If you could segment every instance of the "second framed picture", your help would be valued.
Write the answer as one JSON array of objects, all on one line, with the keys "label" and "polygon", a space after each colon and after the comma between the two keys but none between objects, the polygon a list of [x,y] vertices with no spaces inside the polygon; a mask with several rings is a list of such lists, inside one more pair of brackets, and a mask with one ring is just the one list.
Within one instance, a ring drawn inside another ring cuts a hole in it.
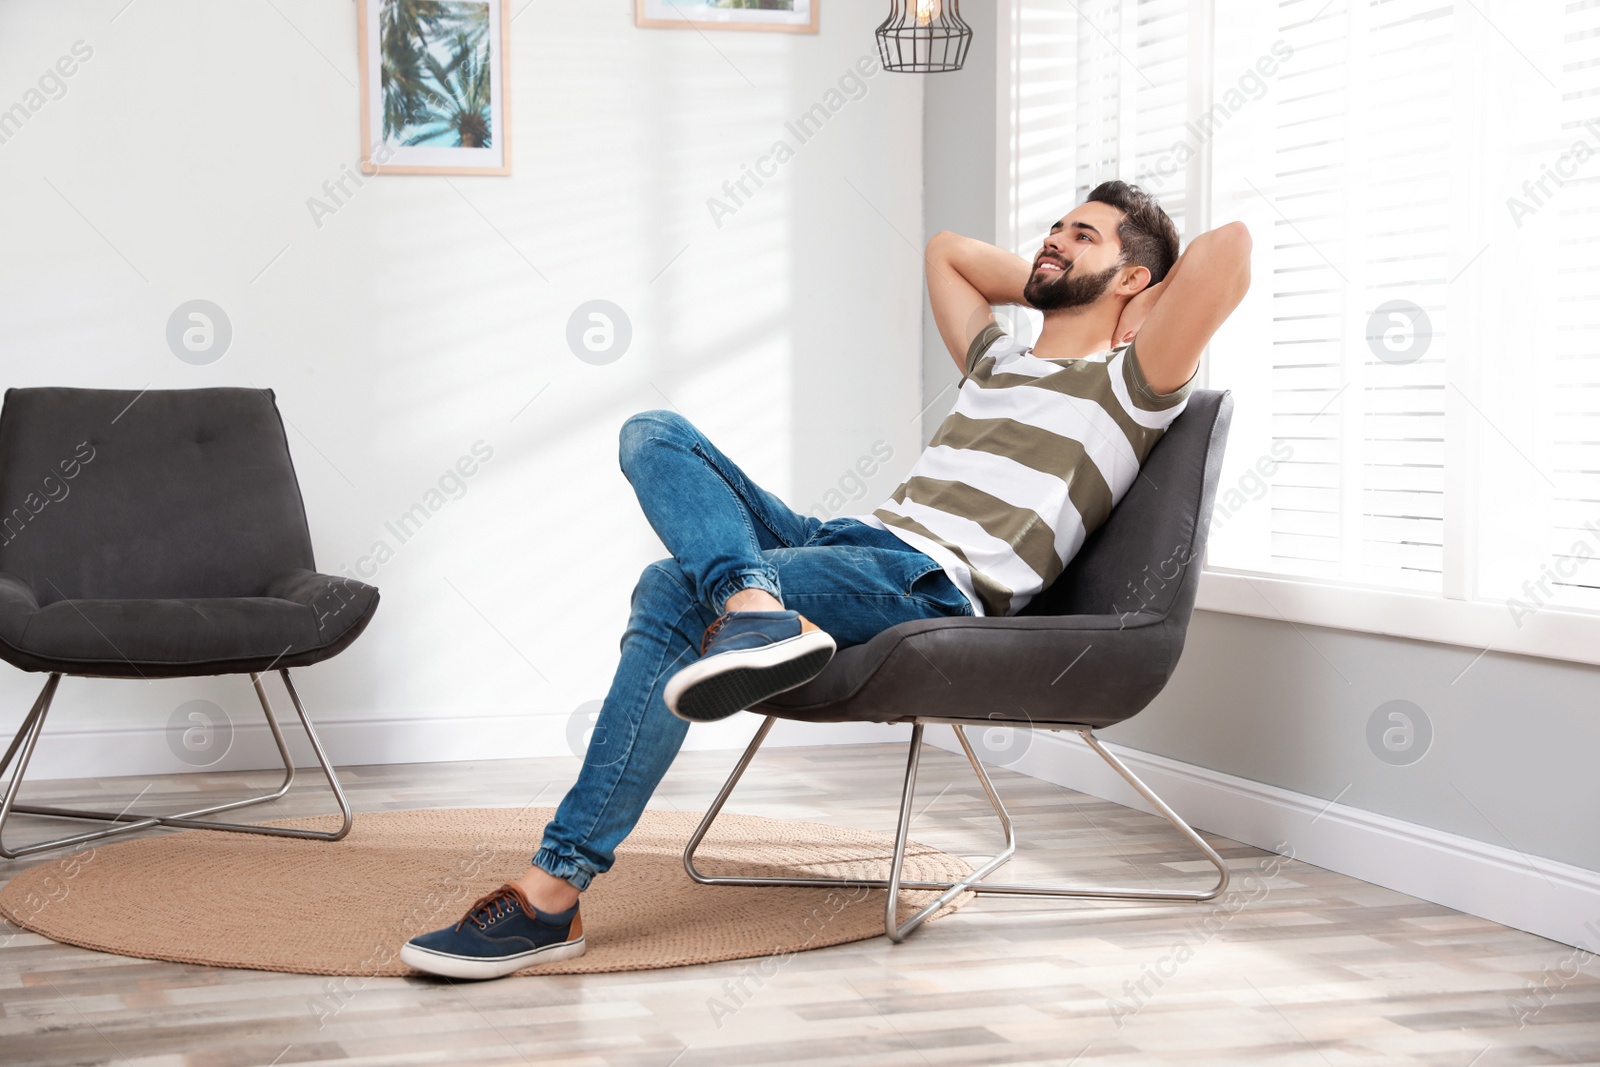
[{"label": "second framed picture", "polygon": [[509,0],[357,0],[360,63],[362,167],[364,173],[511,174],[508,74]]},{"label": "second framed picture", "polygon": [[815,33],[818,29],[818,0],[635,0],[636,25],[644,27],[781,31]]}]

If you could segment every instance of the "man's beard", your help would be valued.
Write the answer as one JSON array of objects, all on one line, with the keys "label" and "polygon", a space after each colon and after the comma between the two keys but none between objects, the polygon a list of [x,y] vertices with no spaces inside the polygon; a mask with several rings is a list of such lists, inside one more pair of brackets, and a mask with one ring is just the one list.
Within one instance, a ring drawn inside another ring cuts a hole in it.
[{"label": "man's beard", "polygon": [[1056,277],[1042,276],[1035,272],[1026,283],[1023,293],[1030,306],[1041,311],[1051,311],[1091,304],[1103,295],[1121,269],[1121,265],[1115,265],[1097,274],[1078,274],[1070,267]]}]

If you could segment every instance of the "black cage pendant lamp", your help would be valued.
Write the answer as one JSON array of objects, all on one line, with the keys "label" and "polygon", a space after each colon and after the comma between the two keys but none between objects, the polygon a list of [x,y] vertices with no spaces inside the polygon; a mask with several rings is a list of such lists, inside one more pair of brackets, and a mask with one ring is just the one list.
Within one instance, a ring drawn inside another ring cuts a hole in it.
[{"label": "black cage pendant lamp", "polygon": [[875,30],[883,69],[891,71],[925,73],[961,70],[972,36],[971,28],[960,17],[958,0],[891,0],[889,16]]}]

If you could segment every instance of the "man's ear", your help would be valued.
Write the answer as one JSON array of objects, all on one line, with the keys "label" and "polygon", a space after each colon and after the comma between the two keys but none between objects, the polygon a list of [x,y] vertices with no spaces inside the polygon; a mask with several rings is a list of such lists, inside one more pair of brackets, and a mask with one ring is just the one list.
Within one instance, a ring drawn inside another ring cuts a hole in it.
[{"label": "man's ear", "polygon": [[1152,276],[1148,268],[1141,265],[1132,265],[1125,268],[1119,281],[1118,289],[1120,294],[1131,298],[1141,292],[1149,286]]}]

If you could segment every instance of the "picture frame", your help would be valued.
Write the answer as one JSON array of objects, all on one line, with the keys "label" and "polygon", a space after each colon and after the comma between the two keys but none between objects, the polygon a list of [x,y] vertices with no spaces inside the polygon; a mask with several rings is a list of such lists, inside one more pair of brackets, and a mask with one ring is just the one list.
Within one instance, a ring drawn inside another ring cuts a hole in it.
[{"label": "picture frame", "polygon": [[410,9],[398,0],[357,0],[360,91],[361,171],[369,174],[510,175],[512,171],[509,72],[510,0],[448,0],[443,6],[454,17],[401,23]]},{"label": "picture frame", "polygon": [[635,0],[635,21],[637,27],[658,28],[739,30],[817,33],[819,25],[818,11],[820,0],[773,0],[788,5],[783,8],[730,7],[735,0]]}]

